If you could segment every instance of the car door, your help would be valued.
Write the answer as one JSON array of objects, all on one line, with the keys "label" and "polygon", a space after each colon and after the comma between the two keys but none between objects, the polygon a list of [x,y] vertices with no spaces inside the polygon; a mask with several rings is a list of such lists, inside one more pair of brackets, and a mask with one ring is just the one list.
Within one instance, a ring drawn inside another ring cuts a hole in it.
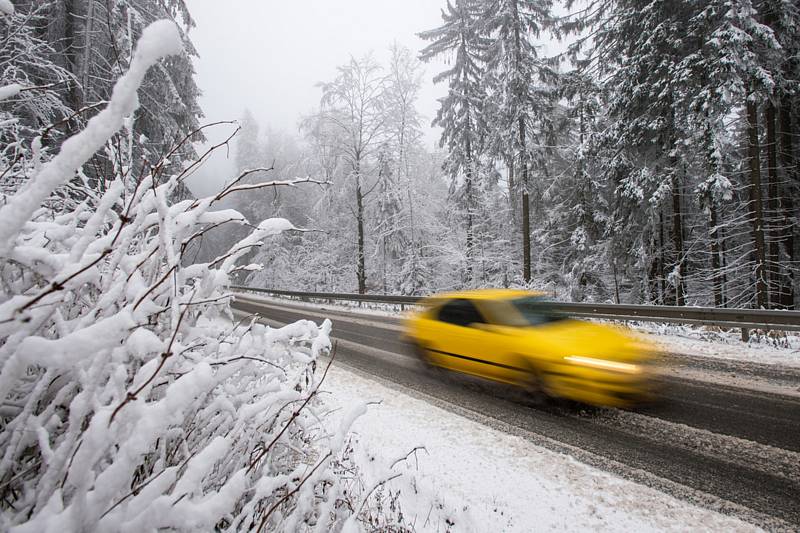
[{"label": "car door", "polygon": [[430,340],[429,350],[432,361],[440,366],[462,372],[488,378],[495,378],[493,366],[490,361],[492,351],[496,343],[497,334],[486,328],[487,322],[473,302],[468,299],[453,299],[443,305],[436,311],[437,335]]}]

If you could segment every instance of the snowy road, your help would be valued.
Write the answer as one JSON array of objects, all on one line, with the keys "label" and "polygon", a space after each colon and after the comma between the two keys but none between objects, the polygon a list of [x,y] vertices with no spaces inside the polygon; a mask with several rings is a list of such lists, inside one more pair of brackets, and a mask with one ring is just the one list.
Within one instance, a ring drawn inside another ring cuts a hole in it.
[{"label": "snowy road", "polygon": [[632,412],[608,409],[531,406],[518,391],[484,382],[450,375],[439,377],[426,374],[399,338],[400,326],[396,318],[314,309],[248,297],[240,297],[234,307],[246,313],[258,313],[276,325],[306,318],[318,321],[327,316],[334,321],[334,335],[339,341],[336,363],[359,374],[500,431],[516,435],[538,445],[573,456],[580,461],[668,493],[701,506],[737,516],[771,530],[789,530],[800,527],[800,396],[800,369],[768,367],[755,364],[703,360],[674,356],[672,370],[665,375],[664,403]]}]

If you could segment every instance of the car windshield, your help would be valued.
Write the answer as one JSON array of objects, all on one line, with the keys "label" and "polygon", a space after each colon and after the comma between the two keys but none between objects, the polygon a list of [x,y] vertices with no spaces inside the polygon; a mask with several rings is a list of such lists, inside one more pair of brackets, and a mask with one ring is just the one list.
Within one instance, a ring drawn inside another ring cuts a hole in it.
[{"label": "car windshield", "polygon": [[537,326],[564,320],[570,317],[554,310],[550,301],[540,296],[530,296],[508,300],[496,301],[492,303],[492,313],[495,324],[518,327]]}]

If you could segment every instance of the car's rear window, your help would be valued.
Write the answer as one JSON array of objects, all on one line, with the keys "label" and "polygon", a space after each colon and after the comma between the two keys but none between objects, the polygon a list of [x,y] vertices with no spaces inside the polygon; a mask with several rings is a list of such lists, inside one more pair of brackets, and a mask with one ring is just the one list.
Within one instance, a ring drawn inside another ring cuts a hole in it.
[{"label": "car's rear window", "polygon": [[526,297],[494,302],[492,306],[492,314],[496,324],[516,327],[537,326],[564,320],[570,318],[566,315],[555,311],[550,301],[540,296],[526,296]]}]

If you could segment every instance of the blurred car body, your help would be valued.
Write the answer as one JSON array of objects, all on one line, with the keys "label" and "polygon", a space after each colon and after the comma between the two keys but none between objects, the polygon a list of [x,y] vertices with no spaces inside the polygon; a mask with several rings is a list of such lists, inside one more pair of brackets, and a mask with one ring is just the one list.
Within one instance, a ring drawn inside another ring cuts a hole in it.
[{"label": "blurred car body", "polygon": [[526,388],[549,397],[564,398],[595,405],[622,407],[631,406],[652,399],[652,363],[654,350],[622,329],[573,319],[554,311],[542,294],[520,290],[492,289],[443,294],[424,299],[421,304],[424,308],[405,319],[405,335],[417,348],[420,356],[429,365]]}]

